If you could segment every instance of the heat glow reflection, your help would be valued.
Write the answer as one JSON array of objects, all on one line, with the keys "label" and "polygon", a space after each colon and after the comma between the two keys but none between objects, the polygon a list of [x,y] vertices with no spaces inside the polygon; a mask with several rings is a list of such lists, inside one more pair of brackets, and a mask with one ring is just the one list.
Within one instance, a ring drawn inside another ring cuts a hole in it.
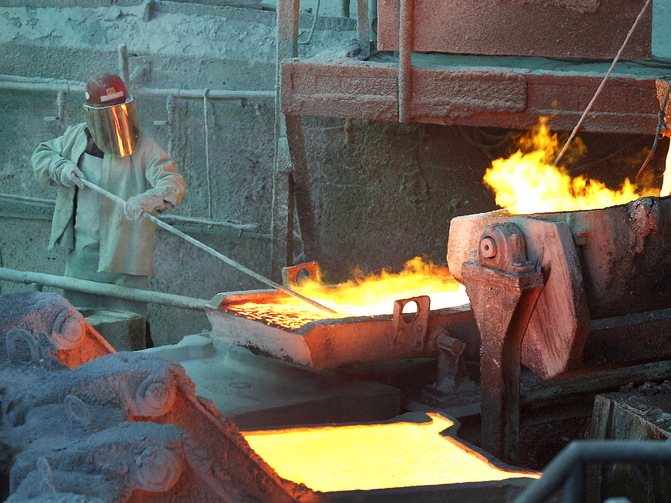
[{"label": "heat glow reflection", "polygon": [[[430,309],[436,309],[467,304],[469,300],[463,287],[454,280],[446,267],[439,267],[418,257],[406,262],[404,269],[398,273],[383,272],[377,275],[364,276],[360,271],[355,272],[354,278],[339,285],[326,287],[316,282],[301,282],[301,287],[293,290],[336,311],[341,315],[330,314],[292,297],[281,297],[281,302],[226,304],[226,309],[242,315],[249,319],[259,320],[269,324],[291,329],[296,329],[311,321],[356,316],[370,316],[384,314],[392,314],[394,301],[427,294],[430,298]],[[409,303],[408,308],[414,307],[414,303]]]},{"label": "heat glow reflection", "polygon": [[281,477],[305,485],[313,490],[325,492],[450,484],[483,481],[495,481],[524,477],[537,478],[541,475],[535,472],[507,471],[494,466],[482,455],[470,449],[451,436],[441,436],[440,432],[453,425],[452,421],[436,413],[428,413],[431,421],[424,423],[399,422],[390,424],[360,425],[242,432],[250,445]]},{"label": "heat glow reflection", "polygon": [[495,191],[496,204],[514,214],[524,213],[528,214],[535,213],[597,209],[626,203],[644,196],[659,196],[659,190],[640,188],[625,179],[619,190],[610,190],[601,182],[580,176],[573,178],[561,167],[551,166],[560,149],[556,134],[552,135],[546,124],[547,118],[541,118],[539,124],[527,135],[520,140],[518,151],[508,158],[495,160],[485,174],[483,181]]},{"label": "heat glow reflection", "polygon": [[124,157],[132,153],[126,150],[126,146],[131,144],[131,136],[130,129],[126,126],[128,123],[128,108],[126,104],[123,104],[116,107],[110,108],[114,127],[119,154],[120,157]]}]

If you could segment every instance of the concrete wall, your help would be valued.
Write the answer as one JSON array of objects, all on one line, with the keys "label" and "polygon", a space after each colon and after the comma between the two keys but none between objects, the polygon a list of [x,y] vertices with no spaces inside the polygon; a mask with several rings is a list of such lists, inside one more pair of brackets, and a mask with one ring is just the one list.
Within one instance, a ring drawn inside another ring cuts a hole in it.
[{"label": "concrete wall", "polygon": [[[507,131],[355,121],[346,135],[343,120],[305,117],[304,121],[312,190],[315,197],[320,255],[306,259],[320,261],[328,279],[343,280],[356,265],[371,273],[385,267],[398,268],[408,259],[423,254],[444,265],[449,220],[454,216],[494,209],[493,197],[480,181],[491,160],[512,148],[508,140],[493,148]],[[127,44],[131,74],[141,64],[148,68],[136,83],[137,87],[273,91],[275,68],[274,12],[161,1],[147,21],[143,4],[89,1],[86,5],[64,1],[61,8],[41,7],[37,1],[30,7],[0,6],[0,74],[84,82],[94,70],[118,71],[118,45]],[[274,110],[272,102],[208,103],[209,177],[206,166],[203,100],[176,99],[178,127],[172,144],[174,157],[189,187],[178,215],[258,223],[256,231],[244,234],[200,226],[185,227],[186,232],[262,275],[269,275]],[[0,90],[0,193],[54,199],[55,189],[39,185],[34,178],[29,158],[38,142],[60,135],[66,125],[82,121],[81,95],[68,94],[64,123],[43,120],[56,114],[56,93]],[[208,299],[219,292],[263,288],[261,284],[164,231],[158,231],[155,250],[156,276],[149,286],[158,291]],[[60,250],[46,251],[50,226],[48,210],[0,199],[0,264],[9,268],[61,274],[65,256]],[[210,328],[204,314],[153,305],[148,312],[155,344],[175,343],[183,336]],[[170,139],[167,128],[153,123],[167,119],[164,98],[137,97],[143,130],[167,148]],[[354,36],[351,23],[322,20],[310,46],[300,46],[303,54],[317,53],[325,44],[344,43]],[[652,138],[595,137],[588,141],[595,145],[585,162],[604,157],[631,141],[631,155],[639,158],[645,147],[652,144]],[[632,175],[631,165],[610,159],[593,167],[616,179]],[[0,282],[1,293],[25,289],[23,285]]]}]

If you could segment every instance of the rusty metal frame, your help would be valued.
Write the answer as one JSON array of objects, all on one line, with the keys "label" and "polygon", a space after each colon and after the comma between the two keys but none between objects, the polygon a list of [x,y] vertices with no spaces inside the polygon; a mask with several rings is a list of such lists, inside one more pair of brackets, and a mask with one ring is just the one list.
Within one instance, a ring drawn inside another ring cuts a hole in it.
[{"label": "rusty metal frame", "polygon": [[[438,349],[435,339],[439,334],[438,327],[456,328],[467,337],[478,337],[472,311],[468,305],[430,310],[429,298],[417,297],[396,300],[394,304],[394,314],[314,320],[296,329],[287,329],[265,324],[261,321],[246,318],[227,309],[227,306],[246,302],[271,303],[281,299],[282,293],[268,290],[233,293],[223,293],[213,297],[205,311],[213,330],[213,335],[229,343],[248,348],[258,354],[286,361],[316,370],[333,369],[345,364],[386,361],[408,358],[428,358],[436,356]],[[410,302],[418,303],[418,313],[403,313],[403,307]]]},{"label": "rusty metal frame", "polygon": [[585,501],[585,467],[590,463],[606,463],[610,462],[642,464],[671,464],[671,450],[667,442],[641,441],[621,441],[613,440],[593,441],[573,441],[546,467],[541,478],[533,483],[516,499],[514,503],[538,503],[546,501],[563,485],[563,501],[574,503]]},{"label": "rusty metal frame", "polygon": [[483,448],[505,462],[515,464],[519,433],[520,379],[522,340],[544,282],[542,273],[526,257],[526,246],[523,234],[517,226],[508,221],[486,227],[482,232],[478,249],[462,267],[463,279],[481,335],[480,359],[481,385],[481,431]]},{"label": "rusty metal frame", "polygon": [[412,58],[411,58],[413,46],[413,0],[401,0],[399,11],[399,24],[398,37],[399,53],[398,76],[398,118],[399,122],[410,122],[411,118],[412,84]]}]

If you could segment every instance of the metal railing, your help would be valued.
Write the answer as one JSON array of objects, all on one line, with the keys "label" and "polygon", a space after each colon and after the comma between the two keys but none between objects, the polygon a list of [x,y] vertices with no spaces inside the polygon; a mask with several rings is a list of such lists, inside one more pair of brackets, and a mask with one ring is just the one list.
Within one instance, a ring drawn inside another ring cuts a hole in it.
[{"label": "metal railing", "polygon": [[540,503],[545,501],[561,488],[563,501],[569,503],[581,503],[585,501],[586,485],[586,466],[591,463],[661,464],[671,464],[671,443],[664,441],[587,440],[583,441],[573,441],[554,458],[543,471],[540,479],[533,483],[518,496],[514,503]]}]

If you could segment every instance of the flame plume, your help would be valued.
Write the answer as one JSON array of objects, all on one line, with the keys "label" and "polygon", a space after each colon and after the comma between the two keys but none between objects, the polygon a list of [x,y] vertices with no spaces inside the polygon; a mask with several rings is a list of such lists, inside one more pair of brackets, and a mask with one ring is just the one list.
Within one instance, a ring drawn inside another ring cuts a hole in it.
[{"label": "flame plume", "polygon": [[[292,297],[280,297],[276,303],[267,303],[259,304],[251,302],[226,305],[226,309],[242,315],[268,324],[290,329],[296,329],[313,320],[351,316],[369,316],[392,313],[395,300],[425,295],[430,295],[430,309],[436,309],[467,304],[468,298],[463,287],[453,279],[446,267],[440,267],[418,256],[406,262],[404,269],[399,274],[386,271],[366,276],[359,270],[354,272],[354,278],[336,286],[325,286],[315,281],[305,281],[296,291],[342,314],[340,316],[328,314]],[[408,313],[414,303],[409,303]]]},{"label": "flame plume", "polygon": [[[519,150],[509,157],[494,160],[491,167],[485,172],[484,182],[494,190],[496,204],[514,214],[524,213],[528,214],[535,213],[597,209],[626,203],[644,196],[659,196],[658,190],[639,188],[626,178],[618,191],[606,187],[602,182],[581,176],[571,177],[564,168],[552,166],[552,161],[559,152],[557,136],[552,134],[546,124],[548,118],[541,118],[538,125],[526,136],[519,141]],[[578,151],[578,155],[584,153],[584,147]]]}]

